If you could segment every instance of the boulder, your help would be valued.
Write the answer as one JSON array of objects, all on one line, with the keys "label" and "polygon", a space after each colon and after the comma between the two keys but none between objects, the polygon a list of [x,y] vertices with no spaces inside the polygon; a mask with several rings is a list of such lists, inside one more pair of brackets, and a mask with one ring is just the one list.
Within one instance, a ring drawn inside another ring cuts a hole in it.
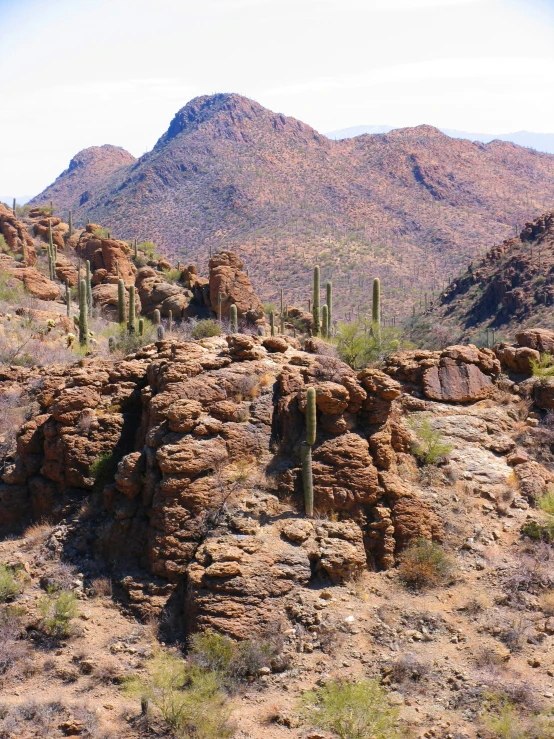
[{"label": "boulder", "polygon": [[243,270],[242,260],[235,254],[229,251],[221,251],[209,260],[209,301],[213,310],[218,311],[219,297],[221,295],[221,312],[223,318],[228,318],[231,304],[235,304],[239,318],[243,318],[252,323],[265,323],[264,310],[261,302],[257,296],[247,275]]},{"label": "boulder", "polygon": [[486,375],[474,364],[469,364],[446,357],[440,359],[440,365],[428,368],[423,374],[423,391],[426,397],[433,400],[457,403],[474,402],[486,398],[494,387],[490,378]]},{"label": "boulder", "polygon": [[520,347],[526,347],[537,351],[541,353],[554,353],[554,331],[543,329],[528,329],[516,333],[516,340]]}]

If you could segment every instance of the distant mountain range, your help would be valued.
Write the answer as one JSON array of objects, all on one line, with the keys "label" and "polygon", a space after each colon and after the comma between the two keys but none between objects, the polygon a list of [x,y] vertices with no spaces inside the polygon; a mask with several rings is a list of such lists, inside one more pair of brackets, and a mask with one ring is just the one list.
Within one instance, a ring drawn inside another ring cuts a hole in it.
[{"label": "distant mountain range", "polygon": [[138,159],[115,146],[93,147],[77,154],[55,182],[30,202],[38,204],[54,203],[55,212],[65,216],[71,207],[75,224],[99,223],[119,238],[153,240],[172,262],[197,263],[202,271],[211,251],[225,247],[238,251],[256,287],[265,301],[275,301],[283,286],[287,303],[307,307],[314,263],[320,264],[323,281],[333,278],[336,295],[336,317],[361,313],[370,306],[372,278],[382,279],[385,317],[407,313],[423,291],[441,288],[447,278],[465,270],[469,261],[553,205],[554,156],[497,141],[489,144],[452,139],[430,126],[394,130],[389,133],[332,141],[301,121],[273,112],[235,93],[197,97],[179,110],[152,150]]},{"label": "distant mountain range", "polygon": [[[439,131],[452,138],[489,143],[495,140],[510,142],[522,147],[534,149],[541,152],[554,153],[554,133],[538,133],[523,131],[504,134],[490,134],[466,132],[453,129],[441,129]],[[355,137],[366,134],[379,134],[388,133],[396,129],[392,126],[384,125],[363,126],[363,125],[338,130],[325,134],[329,139],[338,140]]]}]

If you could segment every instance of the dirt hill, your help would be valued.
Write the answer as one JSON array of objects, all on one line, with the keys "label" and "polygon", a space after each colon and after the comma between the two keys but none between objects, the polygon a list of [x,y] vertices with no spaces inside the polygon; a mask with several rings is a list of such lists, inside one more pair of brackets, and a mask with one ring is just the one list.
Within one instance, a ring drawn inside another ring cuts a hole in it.
[{"label": "dirt hill", "polygon": [[487,344],[487,328],[489,342],[512,338],[518,329],[534,327],[551,328],[554,324],[554,213],[550,212],[527,224],[518,237],[509,239],[489,251],[483,259],[472,263],[462,276],[452,282],[444,292],[437,303],[413,321],[413,335],[425,336],[428,341],[461,340],[471,340],[475,343]]},{"label": "dirt hill", "polygon": [[195,98],[180,110],[153,149],[137,161],[117,148],[107,147],[82,152],[73,160],[83,166],[72,166],[31,203],[46,204],[51,200],[64,217],[72,207],[76,222],[104,223],[119,238],[153,239],[171,259],[203,264],[210,249],[231,248],[239,253],[264,299],[275,299],[281,286],[286,288],[288,303],[306,305],[312,264],[320,262],[323,280],[332,278],[342,297],[337,303],[337,317],[368,308],[371,280],[378,275],[384,282],[384,317],[408,312],[421,290],[437,289],[489,246],[513,234],[515,227],[551,206],[554,157],[500,142],[485,144],[451,139],[428,125],[384,134],[333,142],[297,120],[270,111],[240,95],[222,94]]}]

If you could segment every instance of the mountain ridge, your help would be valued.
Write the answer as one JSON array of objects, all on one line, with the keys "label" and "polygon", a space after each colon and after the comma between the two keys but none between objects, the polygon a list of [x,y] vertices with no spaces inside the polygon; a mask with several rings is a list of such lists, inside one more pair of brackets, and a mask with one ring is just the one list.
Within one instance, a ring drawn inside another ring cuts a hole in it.
[{"label": "mountain ridge", "polygon": [[[490,143],[496,140],[513,143],[524,148],[529,148],[546,153],[554,154],[554,133],[540,133],[523,130],[502,134],[475,133],[446,128],[439,128],[440,131],[451,138]],[[333,140],[341,140],[347,138],[351,138],[367,134],[374,135],[386,133],[403,128],[387,125],[358,125],[328,132],[324,135]]]},{"label": "mountain ridge", "polygon": [[201,263],[211,250],[226,247],[238,250],[268,301],[277,299],[280,285],[286,285],[290,303],[304,304],[313,264],[319,261],[323,279],[333,279],[345,294],[343,317],[369,307],[369,281],[376,275],[386,282],[385,315],[406,313],[418,290],[440,286],[446,274],[460,271],[475,255],[514,232],[514,228],[551,205],[551,183],[554,176],[554,157],[500,142],[485,144],[451,139],[432,126],[393,130],[387,134],[332,141],[301,121],[268,110],[256,102],[230,92],[194,98],[178,111],[152,150],[137,160],[118,150],[117,161],[105,174],[96,164],[88,177],[85,165],[76,174],[67,170],[53,184],[30,202],[35,205],[54,201],[55,208],[72,209],[75,220],[103,223],[121,238],[154,240],[171,259]]}]

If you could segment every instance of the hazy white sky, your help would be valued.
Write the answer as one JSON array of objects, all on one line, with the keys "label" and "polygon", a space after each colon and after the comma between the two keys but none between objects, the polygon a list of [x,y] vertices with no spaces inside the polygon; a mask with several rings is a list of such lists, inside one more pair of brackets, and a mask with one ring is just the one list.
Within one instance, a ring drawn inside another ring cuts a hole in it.
[{"label": "hazy white sky", "polygon": [[423,123],[469,131],[500,133],[524,129],[542,132],[554,132],[554,0],[0,0],[0,195],[36,194],[58,175],[76,152],[91,145],[119,144],[138,156],[152,147],[178,109],[196,95],[218,92],[237,92],[253,98],[269,108],[301,119],[322,132],[362,124],[417,125]]}]

